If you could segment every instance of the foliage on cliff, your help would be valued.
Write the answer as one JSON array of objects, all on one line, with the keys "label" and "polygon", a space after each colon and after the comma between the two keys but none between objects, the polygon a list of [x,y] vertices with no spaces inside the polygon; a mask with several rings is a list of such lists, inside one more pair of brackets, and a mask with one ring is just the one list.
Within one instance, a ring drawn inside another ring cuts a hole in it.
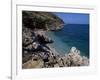
[{"label": "foliage on cliff", "polygon": [[61,26],[64,24],[63,20],[62,20],[53,13],[47,12],[42,12],[28,11],[22,11],[22,21],[24,26],[32,29],[38,29],[51,30],[55,30],[60,29],[64,26]]}]

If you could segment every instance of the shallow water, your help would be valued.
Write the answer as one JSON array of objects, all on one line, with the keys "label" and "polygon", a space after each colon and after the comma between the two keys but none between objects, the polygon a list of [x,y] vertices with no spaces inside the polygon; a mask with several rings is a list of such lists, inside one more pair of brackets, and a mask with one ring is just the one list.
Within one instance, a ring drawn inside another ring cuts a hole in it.
[{"label": "shallow water", "polygon": [[54,40],[54,43],[53,44],[49,44],[54,48],[55,48],[56,51],[61,54],[65,54],[69,52],[70,48],[74,46],[78,49],[80,50],[82,56],[86,56],[89,57],[89,25],[85,24],[67,24],[69,25],[64,25],[63,29],[62,29],[58,31],[51,31],[47,32],[48,36],[53,40]]}]

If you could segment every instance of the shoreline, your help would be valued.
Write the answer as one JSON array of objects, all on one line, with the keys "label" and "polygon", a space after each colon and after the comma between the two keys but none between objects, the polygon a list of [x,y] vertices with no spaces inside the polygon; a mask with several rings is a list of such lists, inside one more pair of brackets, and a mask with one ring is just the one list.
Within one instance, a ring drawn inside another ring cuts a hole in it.
[{"label": "shoreline", "polygon": [[[71,49],[72,46],[74,46],[78,48],[81,52],[81,56],[85,56],[89,58],[89,41],[88,36],[84,36],[89,34],[87,32],[88,28],[85,28],[89,26],[84,26],[83,24],[81,25],[80,24],[78,25],[78,24],[74,26],[78,26],[80,27],[81,26],[81,28],[79,29],[78,30],[79,31],[80,29],[84,29],[82,27],[86,27],[84,28],[85,30],[86,31],[82,30],[84,32],[79,32],[80,33],[81,34],[76,34],[78,33],[77,31],[76,33],[77,30],[75,30],[75,33],[74,35],[73,28],[74,24],[69,24],[68,26],[64,26],[60,31],[51,31],[47,32],[48,37],[49,37],[55,41],[55,43],[51,44],[49,44],[57,50],[57,52],[61,53],[65,53],[64,54]],[[76,27],[74,27],[76,28],[78,27]],[[69,34],[68,32],[69,30]],[[71,31],[73,32],[70,32]],[[85,34],[86,33],[88,34]]]}]

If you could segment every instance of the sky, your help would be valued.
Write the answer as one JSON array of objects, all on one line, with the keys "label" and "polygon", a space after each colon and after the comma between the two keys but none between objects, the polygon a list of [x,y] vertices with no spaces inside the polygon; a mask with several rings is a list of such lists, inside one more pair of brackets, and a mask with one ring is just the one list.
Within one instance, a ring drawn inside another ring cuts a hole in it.
[{"label": "sky", "polygon": [[89,14],[79,13],[62,13],[56,12],[58,13],[53,13],[55,14],[59,17],[67,24],[89,24]]}]

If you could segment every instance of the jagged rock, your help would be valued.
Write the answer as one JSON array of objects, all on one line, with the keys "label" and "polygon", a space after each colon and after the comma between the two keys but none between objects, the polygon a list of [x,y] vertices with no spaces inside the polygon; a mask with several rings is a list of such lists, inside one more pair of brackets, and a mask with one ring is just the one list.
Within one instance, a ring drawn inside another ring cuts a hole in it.
[{"label": "jagged rock", "polygon": [[69,66],[84,66],[88,65],[88,58],[84,57],[83,58],[80,54],[80,51],[75,48],[77,47],[72,47],[70,51],[71,52],[65,55],[66,61],[65,63]]},{"label": "jagged rock", "polygon": [[[88,66],[89,65],[89,61],[87,57],[83,56],[81,56],[79,52],[80,52],[77,48],[73,47],[72,47],[69,53],[65,54],[65,56],[54,55],[52,52],[53,51],[47,52],[40,52],[34,53],[32,56],[32,60],[30,64],[30,62],[26,62],[24,65],[24,68],[30,67],[31,66],[32,67],[34,65],[36,69],[37,68],[39,67],[39,69],[41,64],[41,69],[43,67],[44,68],[59,67],[64,67],[79,66]],[[34,61],[40,61],[38,62],[40,63],[35,65],[36,64],[32,62],[36,62]]]},{"label": "jagged rock", "polygon": [[23,47],[27,47],[26,46],[31,44],[33,42],[32,35],[32,31],[27,28],[23,26],[22,31],[22,41]]},{"label": "jagged rock", "polygon": [[55,64],[54,67],[59,67],[59,64]]},{"label": "jagged rock", "polygon": [[76,47],[72,47],[70,50],[70,53],[73,53],[80,54],[80,52],[77,48],[76,50]]},{"label": "jagged rock", "polygon": [[34,61],[35,60],[36,61],[40,59],[41,58],[37,55],[35,54],[33,55],[32,56],[32,60]]},{"label": "jagged rock", "polygon": [[38,33],[37,31],[37,39],[40,44],[44,44],[53,43],[53,40],[52,40],[46,36],[43,32],[39,31]]},{"label": "jagged rock", "polygon": [[59,66],[59,67],[63,67],[64,65],[64,60],[61,58],[60,57],[57,61],[57,62]]},{"label": "jagged rock", "polygon": [[48,62],[49,60],[48,59],[48,55],[46,54],[43,55],[43,60],[44,62]]}]

